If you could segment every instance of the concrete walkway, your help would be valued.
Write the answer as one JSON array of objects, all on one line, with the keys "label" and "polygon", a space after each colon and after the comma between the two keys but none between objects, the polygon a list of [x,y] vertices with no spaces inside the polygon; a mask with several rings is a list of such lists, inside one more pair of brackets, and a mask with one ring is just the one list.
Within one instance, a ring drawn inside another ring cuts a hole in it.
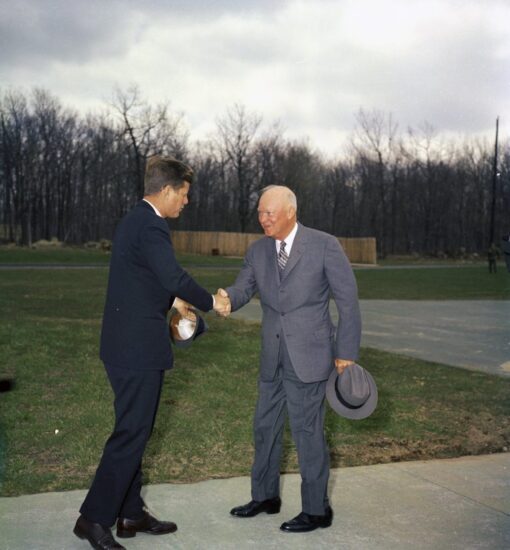
[{"label": "concrete walkway", "polygon": [[[300,512],[300,477],[294,473],[282,477],[282,509],[279,515],[261,515],[248,519],[233,518],[228,513],[231,507],[249,501],[250,481],[245,477],[209,481],[185,485],[155,485],[144,488],[144,497],[149,508],[157,517],[174,520],[179,526],[176,534],[157,537],[142,534],[123,543],[127,549],[177,549],[202,550],[284,549],[413,550],[429,549],[434,550],[505,550],[510,548],[510,453],[493,455],[336,469],[331,472],[330,499],[335,515],[332,527],[305,534],[292,534],[279,532],[280,524]],[[0,498],[0,547],[4,550],[85,550],[91,546],[73,536],[72,531],[85,491],[70,491],[8,498]]]},{"label": "concrete walkway", "polygon": [[[477,300],[465,301],[459,300],[439,301],[377,300],[360,300],[363,326],[362,337],[362,345],[427,360],[503,376],[510,376],[510,301],[498,300]],[[260,320],[261,316],[260,304],[256,299],[234,314],[233,317],[249,320]],[[336,307],[332,303],[331,310],[333,321],[337,320]]]}]

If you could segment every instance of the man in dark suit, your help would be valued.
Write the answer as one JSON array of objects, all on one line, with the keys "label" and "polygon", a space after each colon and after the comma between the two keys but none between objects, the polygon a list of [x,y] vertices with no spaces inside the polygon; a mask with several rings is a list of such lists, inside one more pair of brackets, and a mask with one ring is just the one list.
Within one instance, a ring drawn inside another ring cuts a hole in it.
[{"label": "man in dark suit", "polygon": [[[326,383],[334,364],[339,373],[350,366],[358,356],[361,332],[361,325],[356,282],[350,265],[336,237],[297,224],[295,194],[284,186],[271,186],[262,192],[258,208],[258,217],[266,237],[257,241],[248,249],[243,267],[234,284],[226,289],[233,312],[243,306],[258,292],[263,313],[259,387],[259,394],[254,419],[255,456],[251,476],[252,499],[248,504],[232,509],[231,514],[243,518],[252,517],[262,512],[272,514],[280,512],[279,481],[279,465],[285,416],[288,411],[291,430],[296,445],[301,475],[302,512],[293,519],[282,524],[281,529],[288,532],[304,532],[331,526],[333,513],[328,500],[329,456],[324,434],[324,403]],[[334,300],[339,313],[339,322],[335,332],[329,313],[330,295]]]},{"label": "man in dark suit", "polygon": [[171,243],[168,225],[164,218],[177,218],[186,204],[193,173],[187,165],[174,159],[156,156],[149,159],[146,166],[144,198],[119,222],[114,239],[102,328],[100,354],[115,396],[115,424],[113,432],[107,442],[92,485],[80,509],[81,515],[76,522],[74,533],[98,549],[124,548],[113,538],[110,528],[117,519],[117,537],[134,537],[137,532],[164,534],[176,531],[176,523],[159,521],[149,514],[140,495],[142,480],[141,463],[145,448],[152,431],[157,411],[165,371],[173,367],[173,360],[166,315],[173,302],[186,315],[185,301],[203,311],[215,310],[225,315],[229,309],[228,301],[224,296],[212,295],[194,281],[177,263]]}]

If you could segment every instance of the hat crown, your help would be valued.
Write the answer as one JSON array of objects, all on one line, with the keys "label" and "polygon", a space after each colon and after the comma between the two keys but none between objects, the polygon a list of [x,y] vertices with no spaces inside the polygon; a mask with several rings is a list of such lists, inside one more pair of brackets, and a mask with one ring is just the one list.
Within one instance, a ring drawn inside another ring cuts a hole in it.
[{"label": "hat crown", "polygon": [[370,395],[370,385],[364,369],[356,364],[352,364],[344,370],[342,374],[337,379],[337,389],[343,400],[347,402],[350,406],[358,407],[364,404],[368,399]]},{"label": "hat crown", "polygon": [[342,374],[338,374],[335,368],[332,369],[326,387],[326,396],[330,405],[335,412],[345,418],[355,420],[360,420],[366,418],[371,415],[377,406],[378,398],[378,391],[375,381],[369,372],[358,364],[354,363],[345,369]]}]

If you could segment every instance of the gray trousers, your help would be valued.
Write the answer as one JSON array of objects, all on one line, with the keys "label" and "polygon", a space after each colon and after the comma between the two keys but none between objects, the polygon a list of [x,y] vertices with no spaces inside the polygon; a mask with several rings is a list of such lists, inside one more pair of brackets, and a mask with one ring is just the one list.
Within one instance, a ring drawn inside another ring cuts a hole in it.
[{"label": "gray trousers", "polygon": [[304,383],[297,376],[291,363],[284,339],[281,338],[278,367],[274,379],[270,381],[259,380],[259,394],[254,419],[254,432],[255,454],[251,478],[253,500],[260,501],[279,496],[280,460],[284,425],[287,411],[293,439],[296,445],[302,481],[301,485],[302,511],[314,515],[323,515],[328,504],[327,489],[329,474],[329,453],[324,434],[325,394],[326,381]]}]

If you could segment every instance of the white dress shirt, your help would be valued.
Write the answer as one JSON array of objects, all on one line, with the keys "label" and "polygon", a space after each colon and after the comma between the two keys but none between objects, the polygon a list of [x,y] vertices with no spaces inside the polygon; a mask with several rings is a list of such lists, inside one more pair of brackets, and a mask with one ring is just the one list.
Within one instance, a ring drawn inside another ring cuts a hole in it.
[{"label": "white dress shirt", "polygon": [[[286,243],[285,250],[285,251],[289,257],[290,256],[290,252],[297,232],[298,226],[297,222],[294,227],[287,237],[282,240]],[[275,240],[275,244],[277,252],[278,253],[279,253],[280,247],[280,243],[283,242],[279,240]]]},{"label": "white dress shirt", "polygon": [[159,211],[151,202],[144,198],[142,199],[151,206],[156,214],[160,217],[163,217]]}]

